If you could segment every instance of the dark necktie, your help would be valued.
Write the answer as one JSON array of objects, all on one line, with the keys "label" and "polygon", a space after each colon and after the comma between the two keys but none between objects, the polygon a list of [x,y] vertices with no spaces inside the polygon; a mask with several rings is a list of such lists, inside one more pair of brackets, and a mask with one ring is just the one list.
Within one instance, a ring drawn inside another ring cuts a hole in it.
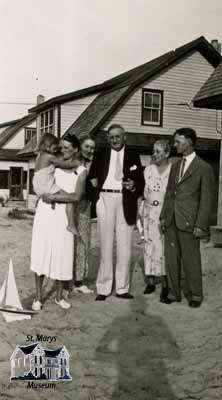
[{"label": "dark necktie", "polygon": [[182,178],[184,173],[184,170],[186,162],[186,158],[184,157],[183,157],[180,164],[180,169],[179,178],[179,182]]}]

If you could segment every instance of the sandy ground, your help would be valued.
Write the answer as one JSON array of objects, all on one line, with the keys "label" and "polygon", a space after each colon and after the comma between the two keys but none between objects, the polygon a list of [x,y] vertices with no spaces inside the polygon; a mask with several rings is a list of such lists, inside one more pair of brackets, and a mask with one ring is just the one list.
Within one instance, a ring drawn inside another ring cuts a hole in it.
[{"label": "sandy ground", "polygon": [[[222,249],[218,249],[202,247],[204,290],[205,298],[201,309],[190,309],[184,298],[181,304],[164,305],[159,302],[159,286],[155,294],[143,296],[144,282],[142,268],[141,246],[137,244],[138,238],[135,231],[132,266],[132,293],[136,295],[134,300],[121,300],[112,295],[103,303],[94,302],[94,295],[73,294],[71,299],[72,307],[69,311],[60,310],[54,303],[54,289],[53,282],[45,281],[45,301],[43,310],[29,321],[14,322],[7,325],[0,312],[0,399],[43,399],[106,400],[112,399],[131,400],[201,400],[222,399],[222,289]],[[39,334],[56,336],[56,343],[51,344],[43,343],[49,348],[54,349],[64,344],[70,353],[70,370],[73,380],[67,383],[57,383],[55,389],[28,389],[26,382],[10,383],[10,357],[17,344],[26,344],[27,334],[35,335]],[[34,280],[29,268],[32,219],[21,220],[9,219],[5,213],[9,210],[0,207],[0,286],[8,267],[9,260],[12,256],[19,294],[25,307],[31,307],[34,291]],[[99,250],[96,232],[96,224],[93,223],[90,277],[91,287],[95,289],[95,279],[98,266]]]}]

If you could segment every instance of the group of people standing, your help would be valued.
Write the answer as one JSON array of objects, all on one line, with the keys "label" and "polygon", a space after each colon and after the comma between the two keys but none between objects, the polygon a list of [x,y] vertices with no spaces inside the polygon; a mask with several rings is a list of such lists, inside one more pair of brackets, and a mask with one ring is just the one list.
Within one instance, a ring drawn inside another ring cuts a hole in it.
[{"label": "group of people standing", "polygon": [[[85,293],[90,292],[84,281],[87,276],[90,244],[90,217],[91,201],[95,202],[100,242],[100,263],[96,283],[97,292],[96,301],[104,301],[112,293],[114,280],[116,296],[121,299],[133,299],[130,289],[130,266],[133,229],[139,217],[144,231],[143,251],[146,280],[145,295],[155,291],[156,276],[161,277],[162,287],[159,301],[169,304],[181,300],[181,267],[183,267],[187,289],[189,307],[199,307],[203,299],[200,248],[200,239],[208,235],[212,212],[213,173],[211,167],[195,154],[196,132],[190,128],[179,128],[173,136],[175,149],[183,158],[172,164],[169,160],[171,148],[167,140],[157,140],[154,145],[151,164],[143,171],[139,155],[126,144],[127,134],[121,125],[114,124],[109,127],[107,134],[109,147],[101,149],[94,155],[95,143],[91,137],[83,138],[81,144],[74,135],[66,135],[60,143],[60,151],[42,146],[39,157],[45,157],[44,152],[54,154],[50,162],[50,179],[53,190],[44,188],[37,205],[33,228],[31,259],[31,270],[35,272],[36,286],[36,294],[32,308],[39,311],[42,307],[42,283],[45,276],[57,281],[57,289],[55,303],[66,310],[71,306],[63,294],[72,291],[73,276],[75,290]],[[67,203],[73,203],[73,229],[71,229]],[[114,270],[113,259],[113,246],[116,237],[116,265]],[[138,199],[142,200],[138,211]],[[46,168],[46,173],[49,179],[49,172]]]}]

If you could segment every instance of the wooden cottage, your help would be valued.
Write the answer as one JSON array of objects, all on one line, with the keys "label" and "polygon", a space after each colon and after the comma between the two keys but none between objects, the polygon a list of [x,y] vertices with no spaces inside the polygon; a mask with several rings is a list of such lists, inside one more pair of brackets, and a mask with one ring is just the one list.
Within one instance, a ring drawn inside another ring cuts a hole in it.
[{"label": "wooden cottage", "polygon": [[11,379],[18,379],[33,380],[37,379],[54,381],[59,380],[72,380],[69,371],[69,354],[65,346],[56,350],[52,350],[44,349],[39,343],[35,343],[30,345],[25,346],[21,346],[17,345],[10,359],[11,363]]},{"label": "wooden cottage", "polygon": [[[192,126],[196,131],[198,136],[197,151],[217,169],[219,156],[219,139],[220,119],[216,110],[204,110],[193,107],[192,100],[195,95],[221,61],[221,56],[209,42],[203,37],[199,38],[133,69],[95,86],[73,92],[47,100],[29,110],[37,115],[37,139],[45,132],[51,132],[60,138],[69,133],[74,134],[79,137],[89,134],[95,136],[98,146],[106,146],[106,133],[110,124],[119,123],[128,131],[128,144],[139,151],[144,164],[148,163],[154,141],[159,138],[171,138],[176,129],[185,126]],[[25,148],[22,156],[31,155]],[[30,170],[34,169],[32,164]]]},{"label": "wooden cottage", "polygon": [[[196,95],[193,100],[194,107],[210,109],[216,110],[221,123],[222,98],[222,61],[212,74],[200,89]],[[218,127],[218,135],[220,135],[220,162],[218,199],[217,224],[217,226],[211,227],[211,231],[212,241],[217,245],[222,246],[222,126]]]},{"label": "wooden cottage", "polygon": [[27,181],[28,161],[25,157],[21,160],[17,153],[30,141],[30,139],[36,135],[36,118],[34,114],[30,114],[22,118],[17,120],[4,123],[0,125],[0,196],[5,195],[12,200],[25,200],[27,196]]}]

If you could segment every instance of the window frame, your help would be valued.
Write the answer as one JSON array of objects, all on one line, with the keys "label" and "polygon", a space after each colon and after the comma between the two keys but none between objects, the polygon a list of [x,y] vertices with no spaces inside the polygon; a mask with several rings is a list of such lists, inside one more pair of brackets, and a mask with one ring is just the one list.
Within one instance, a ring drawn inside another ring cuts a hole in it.
[{"label": "window frame", "polygon": [[[50,108],[40,113],[40,117],[39,115],[40,121],[39,127],[40,131],[40,136],[45,133],[50,133],[54,135],[55,135],[55,112],[54,108]],[[51,120],[50,115],[51,111],[53,113],[52,116],[52,123]],[[43,126],[42,123],[42,116],[43,118]]]},{"label": "window frame", "polygon": [[10,185],[9,184],[9,170],[2,170],[4,169],[0,170],[0,176],[1,174],[0,181],[0,189],[3,190],[7,189],[8,190]]},{"label": "window frame", "polygon": [[[28,142],[36,135],[37,135],[37,128],[35,127],[25,127],[25,134],[24,139],[24,143],[26,146]],[[31,136],[30,134],[30,139],[27,139],[27,134],[29,130],[32,131]]]},{"label": "window frame", "polygon": [[35,191],[34,190],[32,181],[33,181],[34,174],[35,170],[34,168],[30,168],[29,173],[29,185],[28,190],[30,195],[36,195]]},{"label": "window frame", "polygon": [[[142,91],[142,104],[141,121],[141,125],[146,126],[158,127],[162,127],[163,125],[163,90],[151,89],[143,88]],[[147,93],[152,94],[156,94],[160,95],[160,108],[156,110],[160,111],[159,112],[159,120],[157,123],[150,121],[145,121],[144,118],[144,109],[154,109],[151,107],[145,107],[145,94]]]}]

